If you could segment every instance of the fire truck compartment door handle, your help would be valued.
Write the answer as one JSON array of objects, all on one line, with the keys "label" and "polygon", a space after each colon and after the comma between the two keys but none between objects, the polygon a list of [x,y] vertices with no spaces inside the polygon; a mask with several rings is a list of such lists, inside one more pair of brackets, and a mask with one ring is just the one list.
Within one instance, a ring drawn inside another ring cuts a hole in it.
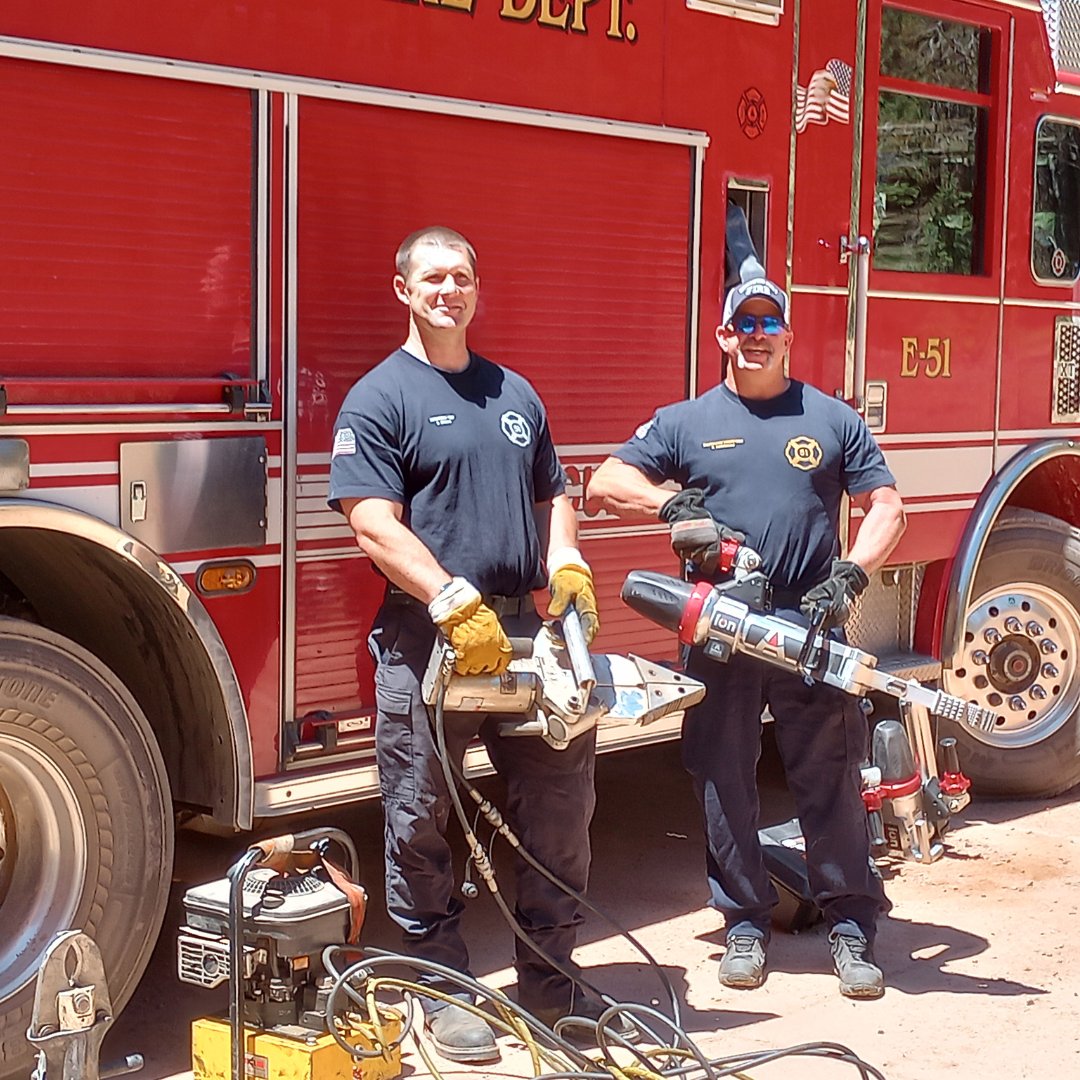
[{"label": "fire truck compartment door handle", "polygon": [[130,518],[132,522],[146,521],[147,511],[147,486],[145,481],[133,481],[130,486]]},{"label": "fire truck compartment door handle", "polygon": [[856,407],[860,413],[865,410],[866,388],[866,350],[870,247],[870,240],[865,236],[860,234],[851,250],[852,259],[849,265],[849,273],[855,273],[855,283],[854,303],[855,307],[853,365],[853,393]]}]

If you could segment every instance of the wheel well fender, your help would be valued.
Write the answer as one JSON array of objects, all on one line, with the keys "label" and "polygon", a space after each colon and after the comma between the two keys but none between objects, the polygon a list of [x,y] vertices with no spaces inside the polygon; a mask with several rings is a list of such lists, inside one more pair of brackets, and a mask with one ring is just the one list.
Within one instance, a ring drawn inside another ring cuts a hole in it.
[{"label": "wheel well fender", "polygon": [[1017,507],[1040,511],[1080,528],[1080,442],[1068,439],[1044,439],[1024,447],[999,469],[982,491],[967,522],[947,575],[939,638],[940,656],[946,667],[962,648],[966,613],[970,606],[975,576],[989,535],[1004,508]]},{"label": "wheel well fender", "polygon": [[167,562],[144,544],[100,519],[62,506],[21,498],[0,500],[0,589],[8,581],[40,623],[66,636],[93,653],[117,675],[140,704],[157,738],[175,799],[229,827],[251,828],[254,792],[251,743],[246,713],[236,675],[223,641],[201,601]]}]

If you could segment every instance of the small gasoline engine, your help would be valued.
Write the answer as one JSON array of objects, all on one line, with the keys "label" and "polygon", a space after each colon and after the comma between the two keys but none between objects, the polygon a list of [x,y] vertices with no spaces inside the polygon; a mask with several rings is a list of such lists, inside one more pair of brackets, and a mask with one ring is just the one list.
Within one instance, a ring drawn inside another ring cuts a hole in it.
[{"label": "small gasoline engine", "polygon": [[[352,839],[338,829],[318,829],[261,842],[248,850],[223,879],[188,889],[183,898],[186,921],[178,936],[178,978],[183,982],[208,988],[230,983],[230,1019],[206,1018],[195,1020],[191,1037],[194,1080],[238,1080],[245,1075],[263,1078],[386,1080],[400,1075],[400,1018],[387,1015],[377,1027],[349,1012],[332,1012],[336,978],[322,961],[326,946],[357,944],[367,896],[352,880],[359,866]],[[349,877],[325,857],[330,840],[345,849],[351,864]],[[347,999],[339,993],[336,1004],[339,1010]]]}]

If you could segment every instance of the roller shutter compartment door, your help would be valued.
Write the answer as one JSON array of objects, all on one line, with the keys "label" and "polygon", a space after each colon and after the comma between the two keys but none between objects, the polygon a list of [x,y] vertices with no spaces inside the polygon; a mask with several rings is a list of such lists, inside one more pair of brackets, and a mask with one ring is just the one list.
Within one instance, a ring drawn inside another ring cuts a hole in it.
[{"label": "roller shutter compartment door", "polygon": [[[166,385],[168,379],[215,379],[230,371],[246,376],[251,367],[252,193],[252,96],[247,90],[11,59],[0,60],[0,112],[4,117],[4,151],[0,158],[0,278],[6,312],[0,332],[0,371],[7,377],[10,402],[221,401],[221,388]],[[86,379],[80,386],[21,385],[11,378]]]},{"label": "roller shutter compartment door", "polygon": [[[693,163],[690,146],[317,99],[301,99],[298,107],[297,198],[297,419],[298,477],[307,492],[325,492],[329,465],[329,431],[350,385],[404,340],[408,315],[392,292],[393,257],[400,240],[417,227],[438,223],[460,229],[477,247],[481,285],[478,312],[469,334],[472,348],[528,377],[547,404],[554,439],[566,464],[581,467],[600,461],[660,405],[683,398],[686,387]],[[360,638],[379,600],[377,585],[354,597],[355,638],[343,639],[340,626],[323,626],[317,598],[360,583],[346,560],[306,561],[297,588],[297,684],[305,712],[318,706],[333,711],[356,706],[341,694],[370,697],[368,656]],[[341,516],[324,516],[317,497],[299,508],[297,538],[301,554],[353,546],[351,535]],[[601,601],[610,611],[620,606],[615,582]],[[651,633],[657,655],[671,652],[662,634]],[[633,538],[646,544],[655,564],[656,537]],[[335,673],[328,672],[328,647],[338,657]],[[587,518],[582,529],[585,541],[594,525]],[[332,695],[310,691],[333,685]],[[621,525],[607,518],[605,532]]]},{"label": "roller shutter compartment door", "polygon": [[[400,240],[415,228],[434,223],[450,224],[471,238],[478,251],[482,295],[469,344],[530,378],[547,403],[558,442],[620,441],[657,403],[680,399],[685,392],[692,162],[690,147],[473,119],[314,100],[300,102],[298,186],[298,348],[301,366],[301,401],[313,399],[302,384],[320,372],[337,403],[350,383],[403,340],[405,313],[392,294],[393,255]],[[324,429],[312,433],[324,447]]]}]

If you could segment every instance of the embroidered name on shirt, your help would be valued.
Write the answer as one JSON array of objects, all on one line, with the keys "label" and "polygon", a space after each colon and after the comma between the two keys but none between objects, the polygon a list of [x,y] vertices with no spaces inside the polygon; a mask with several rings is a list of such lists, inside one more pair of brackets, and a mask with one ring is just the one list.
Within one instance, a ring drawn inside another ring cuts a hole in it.
[{"label": "embroidered name on shirt", "polygon": [[718,450],[732,448],[744,443],[743,438],[731,438],[729,439],[714,440],[701,443],[703,448],[713,450]]},{"label": "embroidered name on shirt", "polygon": [[452,424],[456,418],[456,414],[440,414],[428,417],[428,422],[437,426],[447,426]]}]

